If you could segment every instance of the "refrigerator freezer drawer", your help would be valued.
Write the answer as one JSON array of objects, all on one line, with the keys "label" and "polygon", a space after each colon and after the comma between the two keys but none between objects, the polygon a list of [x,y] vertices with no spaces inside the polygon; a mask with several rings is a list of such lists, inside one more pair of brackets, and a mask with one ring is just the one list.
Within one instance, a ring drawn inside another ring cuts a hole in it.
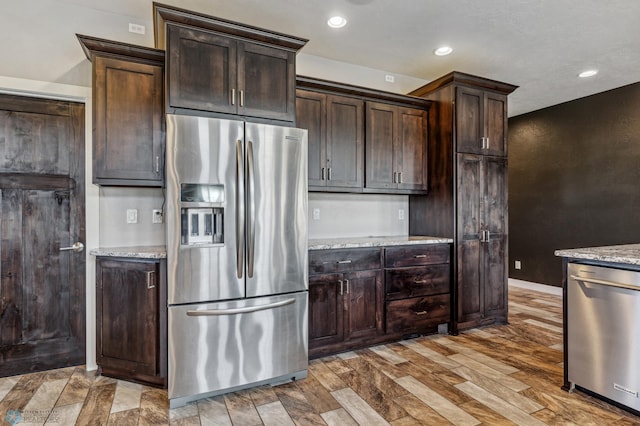
[{"label": "refrigerator freezer drawer", "polygon": [[228,302],[169,306],[169,337],[168,341],[169,361],[168,393],[172,409],[189,401],[254,385],[302,378],[306,376],[308,361],[308,327],[307,320],[308,292],[297,293]]}]

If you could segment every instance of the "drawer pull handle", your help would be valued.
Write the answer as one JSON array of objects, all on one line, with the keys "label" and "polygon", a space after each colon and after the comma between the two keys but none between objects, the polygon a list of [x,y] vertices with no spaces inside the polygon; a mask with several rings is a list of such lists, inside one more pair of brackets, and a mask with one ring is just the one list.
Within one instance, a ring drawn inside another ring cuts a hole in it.
[{"label": "drawer pull handle", "polygon": [[429,312],[425,310],[421,311],[415,311],[413,312],[417,315],[425,315]]},{"label": "drawer pull handle", "polygon": [[343,295],[344,294],[343,289],[343,280],[339,280],[340,288],[340,295]]},{"label": "drawer pull handle", "polygon": [[427,280],[414,280],[414,283],[417,284],[424,284],[428,282]]},{"label": "drawer pull handle", "polygon": [[352,263],[352,260],[341,260],[343,261],[339,261],[336,263],[341,264],[348,264]]},{"label": "drawer pull handle", "polygon": [[415,255],[414,258],[425,258],[428,256],[425,254],[421,254],[419,255]]}]

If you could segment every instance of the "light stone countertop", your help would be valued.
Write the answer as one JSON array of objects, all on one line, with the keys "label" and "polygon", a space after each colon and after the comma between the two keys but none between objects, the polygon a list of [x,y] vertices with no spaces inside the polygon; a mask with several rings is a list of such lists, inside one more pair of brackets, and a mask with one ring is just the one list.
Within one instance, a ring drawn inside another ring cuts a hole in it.
[{"label": "light stone countertop", "polygon": [[165,246],[133,246],[131,247],[102,247],[90,250],[89,254],[99,257],[123,257],[134,258],[157,259],[162,259],[167,257]]},{"label": "light stone countertop", "polygon": [[592,260],[615,263],[636,265],[640,265],[640,244],[629,244],[625,245],[621,245],[567,249],[557,250],[553,253],[557,256],[562,257]]},{"label": "light stone countertop", "polygon": [[[396,236],[392,237],[368,237],[346,238],[316,239],[309,239],[308,246],[309,250],[351,248],[389,246],[429,244],[444,244],[453,242],[451,238],[421,236]],[[167,257],[165,246],[133,246],[129,247],[101,247],[90,250],[89,254],[99,257],[123,257],[134,258],[161,259]]]},{"label": "light stone countertop", "polygon": [[317,239],[309,239],[308,244],[309,250],[331,249],[352,248],[369,247],[392,246],[406,245],[433,244],[451,243],[454,241],[450,238],[423,236],[394,236],[392,237],[367,237],[345,238]]}]

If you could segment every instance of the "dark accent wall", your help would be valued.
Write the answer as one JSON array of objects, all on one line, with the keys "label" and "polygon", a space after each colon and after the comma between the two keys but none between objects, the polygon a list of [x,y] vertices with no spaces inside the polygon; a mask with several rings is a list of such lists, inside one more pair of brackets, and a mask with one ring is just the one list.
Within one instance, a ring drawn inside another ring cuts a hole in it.
[{"label": "dark accent wall", "polygon": [[[560,287],[562,278],[561,259],[554,256],[555,249],[635,243],[640,243],[640,83],[630,85],[509,119],[509,277]],[[522,261],[522,270],[514,270],[514,260]]]}]

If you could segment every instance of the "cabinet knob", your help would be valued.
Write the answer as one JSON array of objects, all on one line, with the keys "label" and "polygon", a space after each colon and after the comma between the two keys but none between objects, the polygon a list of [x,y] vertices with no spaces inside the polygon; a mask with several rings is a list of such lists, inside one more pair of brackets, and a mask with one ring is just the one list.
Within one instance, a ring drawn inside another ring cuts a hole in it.
[{"label": "cabinet knob", "polygon": [[342,261],[337,261],[338,264],[348,264],[352,263],[352,260],[340,260]]},{"label": "cabinet knob", "polygon": [[417,315],[422,316],[420,315],[425,315],[429,312],[425,310],[421,311],[414,311],[414,314]]},{"label": "cabinet knob", "polygon": [[425,258],[428,256],[425,254],[421,254],[417,255],[414,255],[414,258]]},{"label": "cabinet knob", "polygon": [[424,284],[428,282],[427,280],[414,280],[414,283],[417,284]]}]

